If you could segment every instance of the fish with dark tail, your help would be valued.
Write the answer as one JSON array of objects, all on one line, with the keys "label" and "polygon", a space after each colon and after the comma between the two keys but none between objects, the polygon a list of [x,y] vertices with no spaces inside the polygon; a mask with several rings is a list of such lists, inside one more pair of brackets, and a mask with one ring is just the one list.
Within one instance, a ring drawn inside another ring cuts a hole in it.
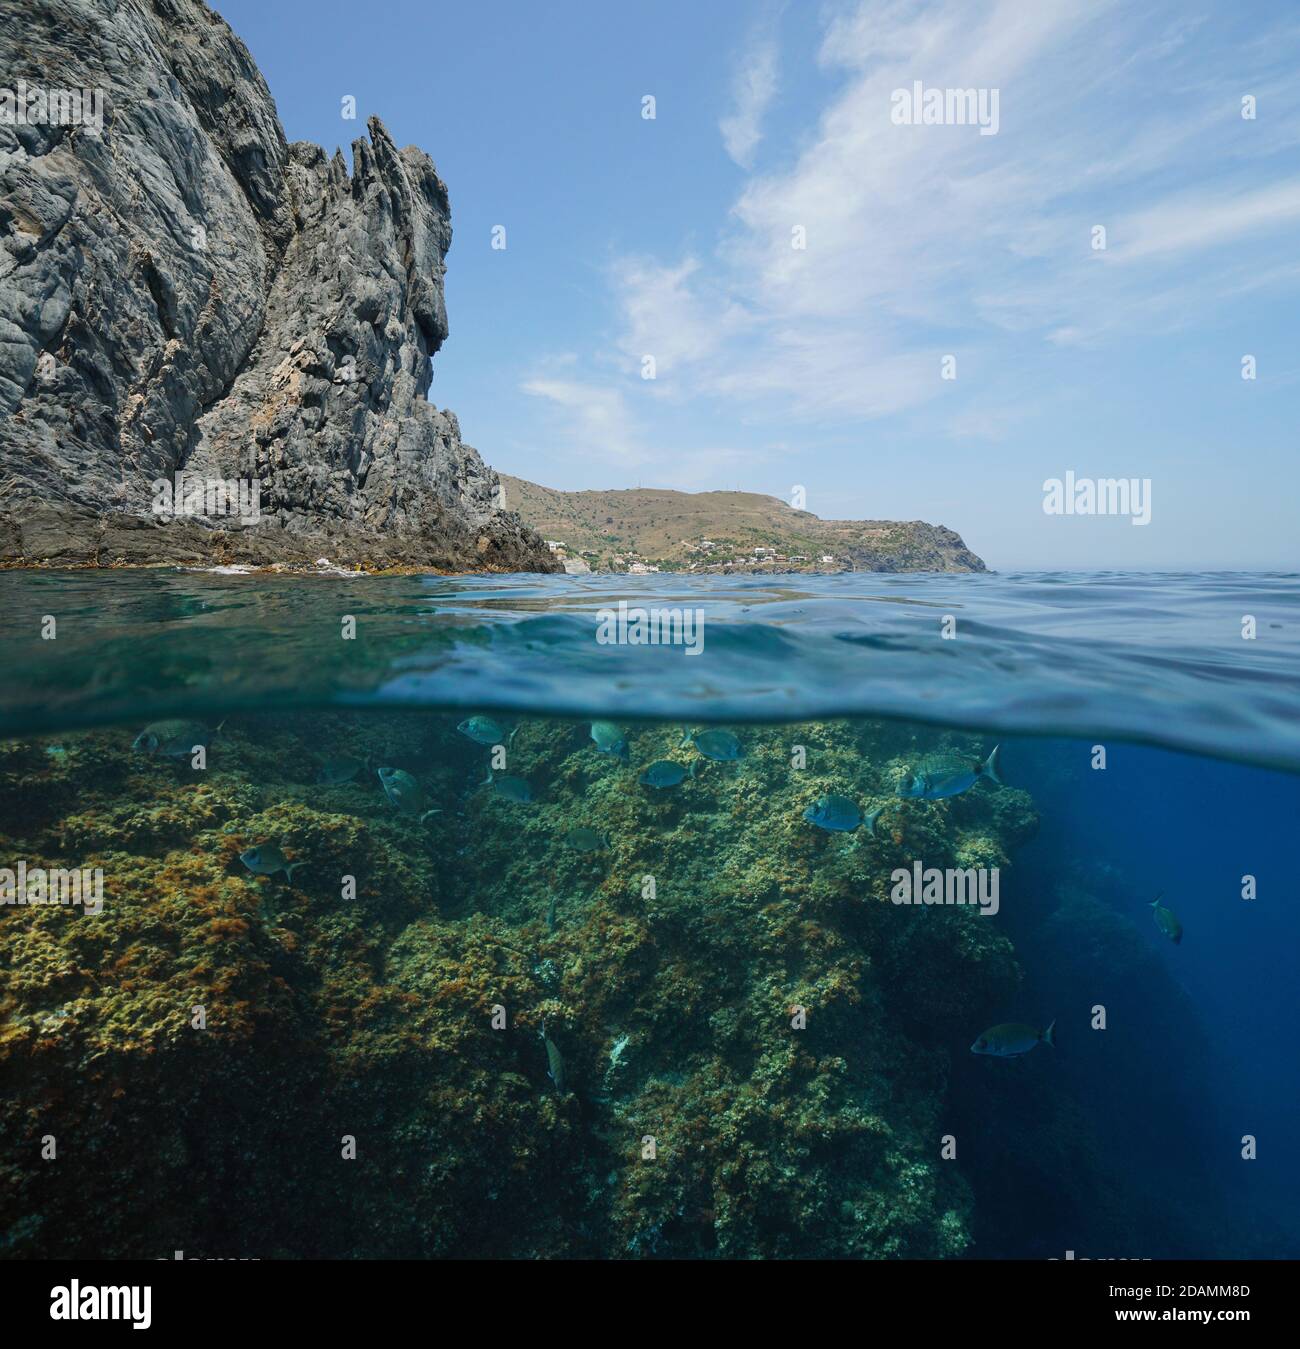
[{"label": "fish with dark tail", "polygon": [[557,1094],[564,1094],[564,1066],[562,1057],[558,1048],[547,1034],[544,1019],[539,1032],[542,1039],[546,1052],[548,1064],[548,1075],[554,1085]]},{"label": "fish with dark tail", "polygon": [[606,721],[596,721],[591,724],[590,737],[599,751],[625,761],[628,757],[628,746],[623,732],[616,724]]},{"label": "fish with dark tail", "polygon": [[1155,924],[1162,934],[1176,945],[1180,944],[1183,934],[1183,926],[1174,911],[1161,903],[1162,891],[1151,904],[1152,914]]},{"label": "fish with dark tail", "polygon": [[286,883],[292,884],[292,872],[305,864],[305,860],[289,863],[281,849],[273,843],[263,843],[247,850],[239,855],[241,862],[256,875],[269,876],[281,871],[285,872]]},{"label": "fish with dark tail", "polygon": [[169,719],[150,724],[133,740],[132,749],[136,752],[168,758],[182,758],[190,756],[197,747],[205,748],[220,734],[224,720],[214,729],[210,729],[202,722],[180,719]]},{"label": "fish with dark tail", "polygon": [[855,802],[848,798],[836,794],[824,795],[804,810],[803,819],[828,832],[851,832],[864,824],[868,834],[875,837],[875,826],[883,809],[882,805],[864,816]]},{"label": "fish with dark tail", "polygon": [[905,771],[898,786],[898,795],[902,798],[936,800],[958,795],[968,790],[981,780],[1004,786],[1000,771],[1000,746],[996,746],[984,761],[951,751],[942,751],[925,756],[914,768]]},{"label": "fish with dark tail", "polygon": [[1023,1056],[1040,1043],[1055,1046],[1055,1020],[1044,1030],[1020,1023],[1006,1023],[991,1028],[980,1035],[970,1048],[973,1054],[1007,1058]]},{"label": "fish with dark tail", "polygon": [[434,815],[441,813],[441,808],[428,808],[428,799],[422,787],[411,775],[403,770],[385,766],[377,769],[377,775],[390,802],[400,814],[417,816],[421,824]]},{"label": "fish with dark tail", "polygon": [[368,763],[368,758],[364,760],[348,756],[324,759],[321,763],[316,779],[317,785],[336,786],[352,782]]}]

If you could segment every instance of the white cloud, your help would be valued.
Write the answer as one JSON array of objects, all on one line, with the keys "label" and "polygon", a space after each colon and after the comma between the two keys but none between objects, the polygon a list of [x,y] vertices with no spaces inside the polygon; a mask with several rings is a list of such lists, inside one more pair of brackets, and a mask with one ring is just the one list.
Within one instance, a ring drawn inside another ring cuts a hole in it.
[{"label": "white cloud", "polygon": [[667,376],[682,364],[697,364],[712,355],[728,339],[744,329],[750,320],[740,305],[724,294],[710,294],[698,260],[689,258],[674,266],[641,259],[626,259],[615,265],[611,274],[623,326],[620,348],[638,375],[643,357],[652,356],[656,364],[656,377]]},{"label": "white cloud", "polygon": [[[864,0],[828,23],[817,60],[837,82],[790,136],[799,152],[777,169],[750,174],[718,229],[717,245],[674,256],[624,258],[608,271],[620,326],[613,342],[587,359],[589,410],[569,404],[594,444],[598,427],[648,457],[645,427],[696,399],[714,415],[785,437],[816,421],[839,426],[907,413],[934,402],[943,434],[997,439],[1012,425],[1024,393],[1023,362],[1041,353],[1049,360],[1108,334],[1158,331],[1191,322],[1266,274],[1294,278],[1285,235],[1300,213],[1300,180],[1277,170],[1300,125],[1298,92],[1268,68],[1251,84],[1199,19],[1190,24],[1173,5],[1161,15],[1110,0],[1001,0],[975,9],[963,0]],[[983,137],[971,126],[897,126],[890,120],[891,93],[916,81],[938,88],[998,89],[1001,123],[998,135]],[[776,83],[778,59],[771,31],[754,37],[737,74],[734,109],[722,123],[727,152],[743,166],[751,165]],[[1267,91],[1268,123],[1241,121],[1238,84]],[[1274,60],[1282,73],[1300,35],[1282,33]],[[941,381],[938,360],[958,353],[960,380]],[[1090,245],[1094,225],[1107,225],[1110,248],[1100,255]],[[642,382],[634,363],[655,355],[659,378]],[[791,247],[796,225],[806,232],[806,248]],[[1249,258],[1233,245],[1251,239]]]},{"label": "white cloud", "polygon": [[574,380],[541,377],[527,380],[522,385],[523,391],[546,400],[563,415],[568,451],[575,456],[594,455],[625,464],[641,463],[646,456],[633,425],[624,394],[616,388]]},{"label": "white cloud", "polygon": [[1300,179],[1294,179],[1229,197],[1203,195],[1164,201],[1123,221],[1114,230],[1106,256],[1118,262],[1199,250],[1290,224],[1300,216]]},{"label": "white cloud", "polygon": [[754,154],[762,138],[762,121],[778,89],[779,50],[772,26],[768,24],[753,35],[733,78],[732,93],[733,109],[720,120],[719,127],[727,154],[740,168],[752,168]]}]

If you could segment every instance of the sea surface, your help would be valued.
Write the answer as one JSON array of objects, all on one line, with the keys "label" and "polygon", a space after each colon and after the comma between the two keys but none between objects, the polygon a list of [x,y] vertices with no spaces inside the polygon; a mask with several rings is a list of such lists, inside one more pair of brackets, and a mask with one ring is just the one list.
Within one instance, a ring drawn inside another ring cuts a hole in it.
[{"label": "sea surface", "polygon": [[1120,1258],[1300,1256],[1300,888],[1300,575],[1085,573],[725,577],[358,577],[162,571],[0,573],[0,871],[98,873],[103,905],[0,903],[0,1255],[498,1258]]}]

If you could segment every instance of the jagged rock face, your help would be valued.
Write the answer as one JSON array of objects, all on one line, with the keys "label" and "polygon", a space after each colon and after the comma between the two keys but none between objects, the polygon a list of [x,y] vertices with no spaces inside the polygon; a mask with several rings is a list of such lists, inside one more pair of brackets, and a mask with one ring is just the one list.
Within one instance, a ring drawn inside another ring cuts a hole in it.
[{"label": "jagged rock face", "polygon": [[[0,83],[28,96],[0,131],[0,561],[310,561],[325,553],[337,562],[464,568],[558,569],[541,540],[496,504],[496,476],[461,439],[456,417],[427,403],[432,357],[448,334],[442,281],[451,232],[447,192],[427,155],[414,147],[398,150],[377,118],[353,145],[353,172],[314,145],[286,143],[268,89],[241,41],[198,0],[28,0],[0,31]],[[156,516],[154,483],[181,472],[190,480],[257,482],[260,521]],[[102,129],[84,111],[81,125],[53,125],[33,109],[30,90],[103,90]]]}]

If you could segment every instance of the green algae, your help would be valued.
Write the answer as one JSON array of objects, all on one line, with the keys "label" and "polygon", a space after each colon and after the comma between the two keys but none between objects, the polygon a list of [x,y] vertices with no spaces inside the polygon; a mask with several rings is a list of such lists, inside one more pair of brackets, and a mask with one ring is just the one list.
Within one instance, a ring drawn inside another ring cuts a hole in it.
[{"label": "green algae", "polygon": [[[741,764],[707,765],[670,794],[647,793],[636,781],[641,768],[678,750],[679,726],[628,726],[628,765],[593,751],[586,723],[525,721],[509,746],[509,770],[534,786],[528,807],[479,790],[489,752],[456,733],[457,716],[424,713],[231,718],[203,770],[131,756],[128,729],[64,737],[60,756],[33,742],[0,746],[0,844],[30,865],[102,866],[106,900],[99,916],[55,908],[0,908],[0,1237],[14,1255],[160,1256],[180,1247],[208,1254],[278,1256],[938,1257],[962,1255],[972,1232],[972,1191],[959,1165],[941,1159],[953,1059],[1021,983],[1011,943],[978,911],[905,909],[888,903],[890,871],[903,865],[1007,867],[1037,821],[1024,791],[984,786],[945,801],[900,801],[893,792],[901,767],[929,748],[980,749],[974,739],[864,720],[734,729],[746,749]],[[443,812],[422,825],[393,811],[373,773],[334,787],[314,783],[320,753],[403,763]],[[831,791],[883,809],[875,837],[827,835],[801,819],[804,806]],[[247,873],[239,851],[269,840],[305,864],[288,883]],[[581,825],[608,837],[608,850],[580,854],[563,843]],[[541,1024],[564,1056],[564,1092],[549,1082]],[[57,1159],[41,1160],[45,1136],[56,1137]]]}]

